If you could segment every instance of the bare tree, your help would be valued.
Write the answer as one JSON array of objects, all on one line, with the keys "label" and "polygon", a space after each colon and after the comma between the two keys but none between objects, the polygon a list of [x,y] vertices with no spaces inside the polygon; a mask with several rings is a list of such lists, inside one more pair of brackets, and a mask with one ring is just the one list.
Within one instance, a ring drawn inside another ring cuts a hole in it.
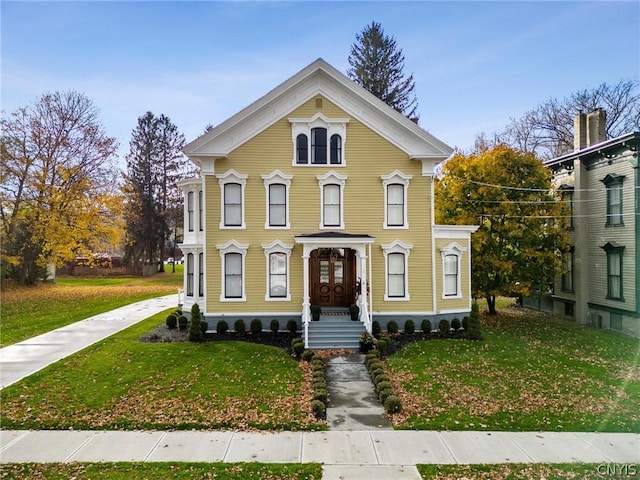
[{"label": "bare tree", "polygon": [[525,152],[532,152],[544,159],[557,157],[573,150],[573,125],[575,115],[581,112],[587,113],[599,108],[606,111],[607,117],[606,134],[609,139],[628,132],[640,129],[640,101],[639,84],[637,80],[622,80],[614,85],[604,83],[595,88],[578,91],[561,100],[553,98],[518,118],[511,118],[504,132],[495,136],[496,143],[504,143]]}]

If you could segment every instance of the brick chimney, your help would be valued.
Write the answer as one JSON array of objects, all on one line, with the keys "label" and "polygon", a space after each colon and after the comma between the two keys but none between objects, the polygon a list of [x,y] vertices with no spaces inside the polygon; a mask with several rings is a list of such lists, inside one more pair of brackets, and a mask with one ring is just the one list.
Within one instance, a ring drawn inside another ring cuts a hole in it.
[{"label": "brick chimney", "polygon": [[581,111],[574,117],[574,151],[578,151],[586,148],[587,144],[587,137],[586,120],[587,116]]},{"label": "brick chimney", "polygon": [[596,109],[588,114],[586,120],[586,136],[587,146],[591,146],[606,141],[606,132],[605,128],[606,124],[606,112],[602,109]]}]

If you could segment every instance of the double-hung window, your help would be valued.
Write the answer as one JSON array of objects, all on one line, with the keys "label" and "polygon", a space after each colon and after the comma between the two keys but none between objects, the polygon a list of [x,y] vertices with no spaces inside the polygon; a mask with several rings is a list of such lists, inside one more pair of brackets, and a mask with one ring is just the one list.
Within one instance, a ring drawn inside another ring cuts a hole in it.
[{"label": "double-hung window", "polygon": [[381,176],[384,190],[384,199],[385,203],[384,220],[383,228],[388,229],[408,229],[407,210],[407,191],[410,180],[412,176],[404,174],[397,170],[390,174]]},{"label": "double-hung window", "polygon": [[606,185],[607,208],[607,217],[606,226],[621,226],[624,224],[623,217],[623,181],[626,176],[614,174],[608,174],[605,178],[601,180]]},{"label": "double-hung window", "polygon": [[615,242],[607,242],[604,246],[600,247],[606,252],[607,262],[607,298],[614,300],[624,301],[623,290],[623,255],[625,247],[620,245]]},{"label": "double-hung window", "polygon": [[290,228],[289,219],[289,188],[293,177],[276,170],[270,174],[261,176],[263,177],[266,193],[266,214],[265,229],[286,229]]},{"label": "double-hung window", "polygon": [[217,176],[221,191],[221,205],[222,205],[220,229],[242,229],[246,228],[245,221],[244,193],[247,177],[246,175],[240,175],[232,169],[227,172]]},{"label": "double-hung window", "polygon": [[199,266],[198,275],[198,287],[199,297],[203,297],[204,295],[204,257],[203,253],[199,253],[198,258],[198,268]]},{"label": "double-hung window", "polygon": [[186,257],[186,266],[187,270],[186,285],[186,295],[192,297],[194,294],[194,257],[193,253],[188,253]]},{"label": "double-hung window", "polygon": [[412,245],[408,245],[396,239],[393,243],[386,245],[382,245],[383,253],[385,260],[386,273],[385,290],[385,301],[409,301],[408,260],[409,255]]},{"label": "double-hung window", "polygon": [[461,259],[466,249],[455,242],[453,242],[440,249],[442,264],[442,299],[462,298],[462,266]]},{"label": "double-hung window", "polygon": [[311,164],[327,164],[327,128],[316,127],[311,129]]},{"label": "double-hung window", "polygon": [[319,184],[321,195],[321,220],[319,228],[324,229],[344,229],[344,187],[347,176],[338,174],[331,170],[324,175],[317,177]]},{"label": "double-hung window", "polygon": [[221,272],[221,287],[220,301],[246,301],[245,286],[245,259],[248,245],[243,245],[233,240],[231,240],[222,245],[217,245],[221,258],[222,265]]},{"label": "double-hung window", "polygon": [[187,215],[188,231],[194,231],[194,191],[189,191],[187,195]]},{"label": "double-hung window", "polygon": [[574,291],[574,279],[573,275],[574,265],[574,251],[573,247],[569,251],[564,253],[563,257],[563,261],[564,267],[561,279],[561,288],[563,291],[572,292]]},{"label": "double-hung window", "polygon": [[290,301],[289,280],[289,262],[290,256],[293,246],[285,244],[277,240],[267,245],[263,245],[267,266],[266,284],[267,286],[265,297],[265,301]]},{"label": "double-hung window", "polygon": [[199,189],[198,194],[198,227],[199,231],[203,231],[204,220],[203,217],[203,191]]}]

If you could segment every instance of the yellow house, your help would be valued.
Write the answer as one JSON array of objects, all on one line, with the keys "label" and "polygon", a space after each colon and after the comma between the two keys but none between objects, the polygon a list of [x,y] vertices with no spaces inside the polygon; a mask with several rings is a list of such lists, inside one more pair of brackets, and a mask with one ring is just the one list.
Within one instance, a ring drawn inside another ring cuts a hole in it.
[{"label": "yellow house", "polygon": [[[218,321],[225,320],[232,330],[235,321],[242,318],[247,325],[259,318],[267,331],[275,318],[282,329],[294,319],[309,348],[356,347],[360,332],[378,321],[383,330],[392,319],[402,328],[410,318],[418,330],[425,318],[435,326],[441,318],[463,318],[470,310],[470,237],[476,226],[443,226],[434,224],[433,193],[434,166],[451,156],[452,149],[362,88],[320,58],[252,104],[187,145],[183,152],[200,167],[201,177],[179,182],[185,197],[184,242],[180,247],[185,254],[184,309],[198,302],[210,329],[215,332]],[[358,305],[357,321],[349,321],[348,306]],[[321,307],[320,322],[312,321],[311,311]]]}]

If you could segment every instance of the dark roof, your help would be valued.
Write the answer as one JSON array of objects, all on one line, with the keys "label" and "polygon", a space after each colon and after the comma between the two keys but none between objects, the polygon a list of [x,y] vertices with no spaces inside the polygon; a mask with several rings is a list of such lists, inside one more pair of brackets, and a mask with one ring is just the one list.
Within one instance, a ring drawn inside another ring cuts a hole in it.
[{"label": "dark roof", "polygon": [[316,233],[296,235],[296,237],[313,238],[333,238],[340,239],[363,238],[375,238],[371,236],[366,234],[352,234],[341,232],[320,232]]},{"label": "dark roof", "polygon": [[636,151],[640,143],[640,132],[631,132],[589,147],[560,156],[544,162],[545,166],[550,167],[558,166],[569,161],[594,154],[606,153],[616,149],[622,146],[633,146],[630,144],[635,144],[631,149]]}]

